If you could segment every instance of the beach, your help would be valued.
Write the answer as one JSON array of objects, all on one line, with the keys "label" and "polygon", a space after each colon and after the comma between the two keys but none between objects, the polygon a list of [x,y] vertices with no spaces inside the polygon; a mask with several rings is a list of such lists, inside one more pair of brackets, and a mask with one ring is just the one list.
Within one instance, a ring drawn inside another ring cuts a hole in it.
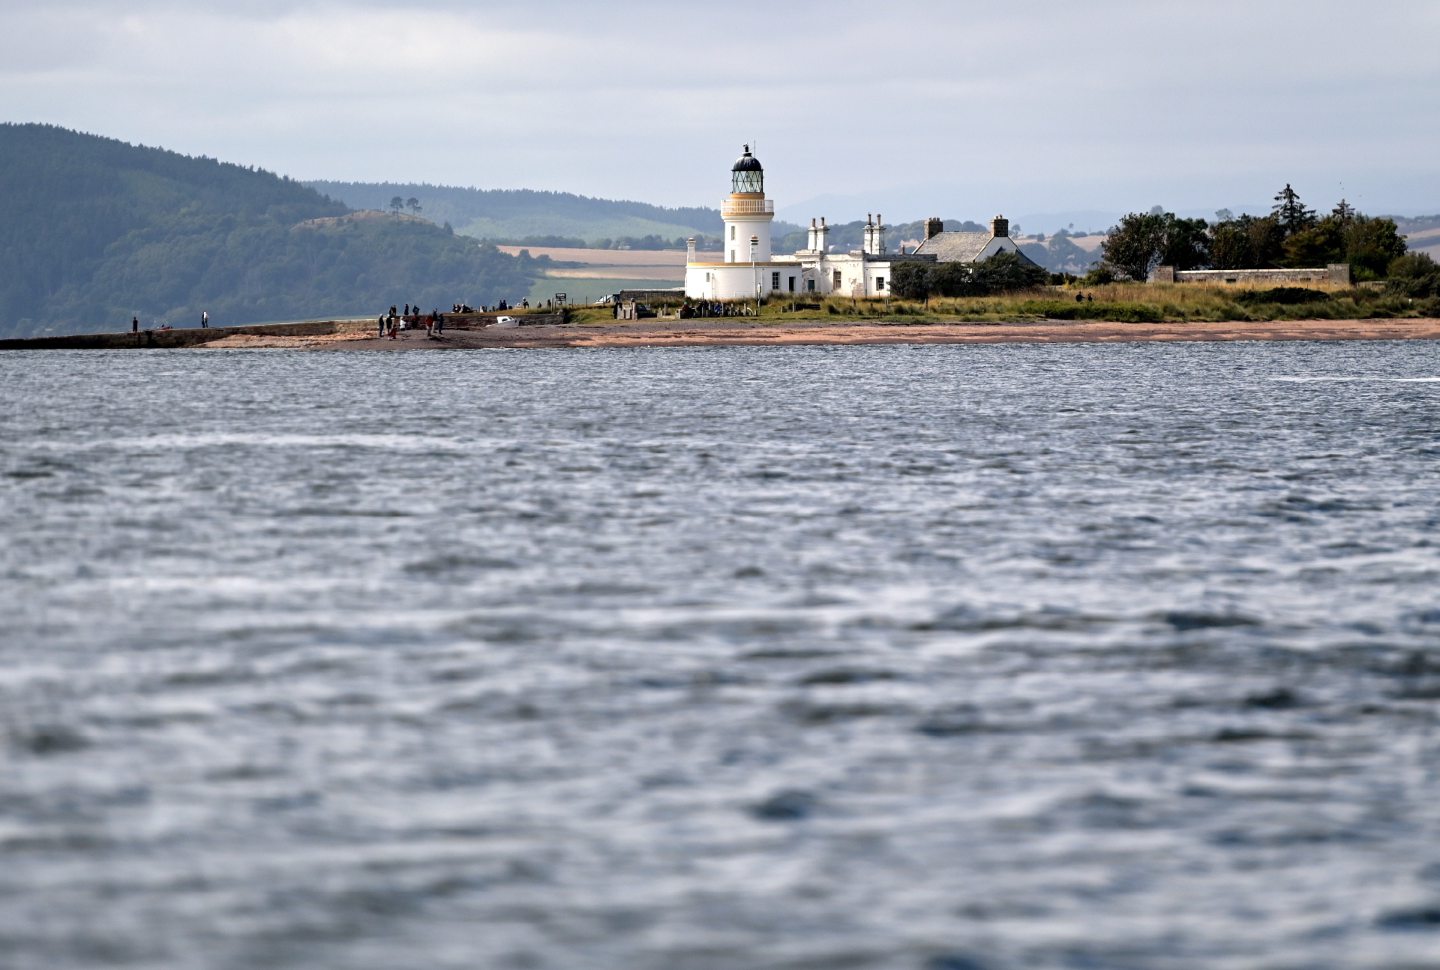
[{"label": "beach", "polygon": [[1440,338],[1440,318],[1409,319],[1126,323],[1114,322],[910,323],[880,320],[837,323],[824,320],[770,321],[758,322],[742,319],[653,320],[597,325],[547,325],[451,329],[434,339],[419,331],[407,331],[397,339],[376,338],[372,327],[331,333],[290,336],[279,332],[232,334],[201,345],[206,349],[272,348],[387,351],[444,349],[790,345],[904,344],[1083,343],[1338,340],[1407,340]]}]

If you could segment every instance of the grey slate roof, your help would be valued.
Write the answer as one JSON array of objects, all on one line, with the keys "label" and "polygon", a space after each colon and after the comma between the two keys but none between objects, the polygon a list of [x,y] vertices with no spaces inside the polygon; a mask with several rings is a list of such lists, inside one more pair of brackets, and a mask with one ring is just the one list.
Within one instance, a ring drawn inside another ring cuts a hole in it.
[{"label": "grey slate roof", "polygon": [[915,252],[922,254],[934,254],[940,262],[954,262],[973,263],[995,237],[990,232],[970,232],[946,231],[929,238],[919,245]]}]

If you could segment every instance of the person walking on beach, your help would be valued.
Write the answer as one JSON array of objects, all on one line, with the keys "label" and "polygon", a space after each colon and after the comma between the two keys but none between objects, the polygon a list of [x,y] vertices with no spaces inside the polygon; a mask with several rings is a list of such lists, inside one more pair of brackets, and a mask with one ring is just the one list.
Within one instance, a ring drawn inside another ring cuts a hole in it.
[{"label": "person walking on beach", "polygon": [[378,319],[378,338],[384,339],[387,319],[385,314],[382,314]]}]

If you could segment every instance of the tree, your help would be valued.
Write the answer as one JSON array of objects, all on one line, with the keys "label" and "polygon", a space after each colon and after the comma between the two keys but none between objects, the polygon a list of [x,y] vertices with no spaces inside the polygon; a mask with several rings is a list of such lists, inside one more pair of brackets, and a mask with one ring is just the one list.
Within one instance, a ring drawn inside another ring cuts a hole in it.
[{"label": "tree", "polygon": [[1393,291],[1412,297],[1427,297],[1440,296],[1440,266],[1425,252],[1415,252],[1398,257],[1388,265],[1389,288]]},{"label": "tree", "polygon": [[401,196],[396,195],[390,201],[389,206],[393,213],[398,215],[403,208],[405,203]]},{"label": "tree", "polygon": [[1275,216],[1256,217],[1246,214],[1232,220],[1220,222],[1210,229],[1210,265],[1217,269],[1239,269],[1270,268],[1278,265],[1283,258],[1284,234]]},{"label": "tree", "polygon": [[418,199],[414,197],[410,197],[405,201],[405,205],[413,215],[418,216],[422,208]]},{"label": "tree", "polygon": [[931,264],[915,261],[905,261],[892,264],[890,288],[892,295],[900,299],[918,300],[927,299],[930,293],[930,274]]},{"label": "tree", "polygon": [[1276,203],[1272,211],[1287,238],[1295,233],[1310,227],[1315,223],[1315,214],[1313,210],[1306,208],[1290,184],[1286,183],[1285,187],[1274,198]]},{"label": "tree", "polygon": [[1047,271],[1020,254],[1009,251],[1002,251],[976,264],[971,274],[972,284],[982,293],[1006,292],[1034,288],[1045,284],[1050,277]]},{"label": "tree", "polygon": [[972,284],[970,267],[965,263],[951,262],[935,265],[929,272],[931,292],[944,296],[951,297],[969,295],[975,291]]},{"label": "tree", "polygon": [[1145,281],[1157,265],[1170,265],[1181,270],[1194,269],[1208,264],[1211,244],[1204,219],[1182,219],[1168,212],[1146,214],[1130,213],[1111,229],[1102,247],[1102,259],[1116,271],[1136,281]]},{"label": "tree", "polygon": [[1310,227],[1297,232],[1284,241],[1285,263],[1291,267],[1317,267],[1346,261],[1345,225],[1337,217],[1329,216]]},{"label": "tree", "polygon": [[1159,265],[1164,246],[1166,216],[1162,213],[1151,212],[1146,214],[1134,213],[1126,214],[1116,226],[1112,227],[1101,247],[1102,260],[1119,273],[1133,280],[1142,282],[1148,279],[1152,270]]},{"label": "tree", "polygon": [[1387,218],[1372,218],[1357,214],[1343,225],[1345,245],[1345,259],[1360,276],[1384,277],[1392,262],[1406,254],[1407,246],[1394,221]]},{"label": "tree", "polygon": [[1347,222],[1356,215],[1355,209],[1343,197],[1332,211],[1331,215],[1339,219],[1343,222]]},{"label": "tree", "polygon": [[1189,270],[1208,266],[1210,259],[1210,242],[1207,223],[1202,218],[1184,219],[1167,213],[1163,247],[1159,264],[1173,266],[1178,270]]}]

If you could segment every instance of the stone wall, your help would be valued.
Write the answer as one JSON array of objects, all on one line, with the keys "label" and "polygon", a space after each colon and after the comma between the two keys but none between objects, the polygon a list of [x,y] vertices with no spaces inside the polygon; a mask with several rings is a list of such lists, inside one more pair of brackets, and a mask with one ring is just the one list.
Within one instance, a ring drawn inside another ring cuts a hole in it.
[{"label": "stone wall", "polygon": [[1151,274],[1150,282],[1162,283],[1261,284],[1285,284],[1311,282],[1325,282],[1348,285],[1352,282],[1349,264],[1331,264],[1322,268],[1221,270],[1205,270],[1177,271],[1173,266],[1160,266]]},{"label": "stone wall", "polygon": [[60,335],[0,340],[0,349],[102,349],[175,348],[195,346],[236,334],[309,336],[374,329],[374,321],[324,321],[317,322],[160,330],[154,329],[131,333],[128,327],[122,332],[79,335]]}]

